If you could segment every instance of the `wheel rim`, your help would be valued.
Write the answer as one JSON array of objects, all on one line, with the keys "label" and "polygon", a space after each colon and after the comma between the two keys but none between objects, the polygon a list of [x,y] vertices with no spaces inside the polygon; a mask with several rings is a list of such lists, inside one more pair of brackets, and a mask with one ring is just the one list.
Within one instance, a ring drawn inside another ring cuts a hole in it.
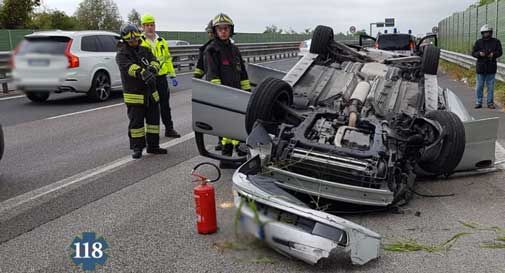
[{"label": "wheel rim", "polygon": [[[275,101],[274,106],[277,106],[281,104],[288,106],[291,104],[290,99],[289,92],[285,90],[282,90],[277,96],[274,100]],[[280,107],[274,107],[271,111],[271,113],[272,121],[279,122],[280,122],[284,121],[287,116],[287,113]]]},{"label": "wheel rim", "polygon": [[96,88],[95,90],[98,98],[103,101],[104,100],[108,99],[110,95],[110,85],[108,77],[105,75],[102,74],[98,76],[96,82]]}]

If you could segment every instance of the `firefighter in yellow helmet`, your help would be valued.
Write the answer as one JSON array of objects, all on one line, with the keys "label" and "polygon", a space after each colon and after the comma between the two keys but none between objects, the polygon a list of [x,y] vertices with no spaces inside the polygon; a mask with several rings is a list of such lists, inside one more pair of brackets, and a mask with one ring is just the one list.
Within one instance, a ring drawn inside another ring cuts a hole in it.
[{"label": "firefighter in yellow helmet", "polygon": [[147,153],[156,154],[166,154],[168,151],[159,147],[159,123],[160,119],[159,108],[159,96],[156,90],[156,83],[155,76],[159,69],[159,63],[149,50],[140,46],[140,38],[141,34],[136,25],[129,24],[120,29],[121,39],[118,44],[118,50],[116,56],[116,61],[120,71],[123,88],[123,95],[127,110],[129,121],[129,129],[128,134],[130,142],[130,147],[134,152],[132,156],[135,160],[142,157],[142,150],[147,146]]},{"label": "firefighter in yellow helmet", "polygon": [[174,128],[171,114],[170,101],[170,90],[168,85],[167,74],[170,78],[172,84],[175,88],[178,84],[176,76],[167,42],[165,39],[156,34],[155,19],[151,14],[144,14],[141,18],[141,22],[144,32],[141,38],[141,46],[145,47],[151,50],[152,54],[156,57],[160,64],[160,69],[156,77],[156,84],[160,99],[160,109],[162,122],[165,126],[165,136],[177,138],[181,136]]},{"label": "firefighter in yellow helmet", "polygon": [[[221,13],[213,18],[212,23],[212,30],[215,37],[206,48],[204,54],[204,69],[207,80],[215,84],[220,84],[240,89],[247,91],[251,91],[251,86],[242,56],[237,46],[232,43],[231,38],[234,33],[234,24],[231,18],[225,14]],[[221,139],[222,149],[222,154],[226,156],[232,156],[234,147],[236,148],[238,154],[242,155],[243,151],[238,150],[239,141],[230,139],[225,136]],[[235,167],[221,161],[220,167],[225,168]]]}]

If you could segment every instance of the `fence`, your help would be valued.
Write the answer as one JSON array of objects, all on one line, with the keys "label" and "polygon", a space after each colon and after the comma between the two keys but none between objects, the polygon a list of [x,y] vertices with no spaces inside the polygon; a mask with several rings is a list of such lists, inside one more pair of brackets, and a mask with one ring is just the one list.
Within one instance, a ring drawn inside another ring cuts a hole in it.
[{"label": "fence", "polygon": [[[265,34],[261,33],[237,33],[233,38],[236,43],[258,43],[281,42],[299,42],[304,40],[311,39],[310,35],[298,34],[279,34],[269,33]],[[34,30],[29,30],[25,29],[21,30],[8,30],[4,29],[0,31],[0,51],[11,51],[23,38],[26,35],[34,32]],[[203,32],[172,32],[162,31],[158,34],[168,40],[182,40],[187,41],[191,44],[204,44],[208,39],[207,33]]]},{"label": "fence", "polygon": [[[461,12],[457,12],[450,16],[439,22],[439,43],[443,49],[464,54],[470,54],[474,43],[480,36],[480,29],[482,25],[487,24],[494,28],[494,36],[503,41],[505,41],[505,0],[502,0],[478,7],[470,7],[466,10]],[[505,63],[505,57],[501,57],[500,61]]]}]

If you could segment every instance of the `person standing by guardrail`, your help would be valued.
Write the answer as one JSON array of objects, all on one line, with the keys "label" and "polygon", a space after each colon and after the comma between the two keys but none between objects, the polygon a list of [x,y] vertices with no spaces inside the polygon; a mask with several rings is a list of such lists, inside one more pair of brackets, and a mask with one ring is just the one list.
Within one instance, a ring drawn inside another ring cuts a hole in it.
[{"label": "person standing by guardrail", "polygon": [[493,33],[493,29],[486,24],[480,30],[482,37],[475,42],[472,52],[473,57],[477,58],[476,69],[477,74],[476,95],[476,101],[475,108],[477,109],[482,107],[484,85],[487,85],[487,106],[491,109],[495,109],[494,100],[494,88],[497,69],[497,59],[502,56],[502,46],[500,40],[492,37]]},{"label": "person standing by guardrail", "polygon": [[167,75],[169,75],[172,84],[175,88],[178,84],[178,83],[169,50],[167,41],[156,34],[155,17],[149,14],[144,14],[141,18],[141,22],[144,32],[141,38],[141,46],[143,46],[150,49],[153,54],[158,60],[160,64],[160,69],[156,77],[156,81],[157,91],[159,92],[160,100],[160,109],[162,122],[165,126],[165,136],[168,137],[179,138],[180,134],[174,129],[170,105],[170,91],[167,79]]},{"label": "person standing by guardrail", "polygon": [[[215,37],[207,47],[204,53],[204,69],[207,80],[215,84],[220,84],[240,89],[247,91],[251,91],[251,87],[244,61],[238,48],[235,44],[230,41],[234,33],[234,23],[230,17],[220,12],[212,21],[212,29]],[[221,143],[223,146],[222,151],[222,155],[232,157],[234,148],[240,156],[243,152],[239,149],[240,142],[223,136]],[[223,161],[219,163],[221,168],[233,168],[236,166]]]},{"label": "person standing by guardrail", "polygon": [[204,62],[204,54],[205,50],[210,43],[211,43],[214,38],[213,27],[213,20],[210,20],[208,24],[205,29],[207,33],[208,37],[209,40],[203,45],[199,48],[199,55],[195,70],[193,74],[194,78],[199,78],[199,79],[203,77],[205,73]]},{"label": "person standing by guardrail", "polygon": [[129,121],[129,130],[128,134],[130,142],[130,147],[134,152],[132,156],[135,160],[142,157],[142,152],[147,142],[147,153],[154,154],[167,154],[167,150],[159,147],[159,125],[160,121],[159,106],[159,97],[158,92],[154,90],[156,82],[155,76],[160,67],[159,63],[149,50],[140,46],[140,40],[141,34],[136,25],[128,24],[120,29],[121,39],[118,44],[118,50],[116,56],[116,62],[120,71],[123,88],[123,95],[127,110]]}]

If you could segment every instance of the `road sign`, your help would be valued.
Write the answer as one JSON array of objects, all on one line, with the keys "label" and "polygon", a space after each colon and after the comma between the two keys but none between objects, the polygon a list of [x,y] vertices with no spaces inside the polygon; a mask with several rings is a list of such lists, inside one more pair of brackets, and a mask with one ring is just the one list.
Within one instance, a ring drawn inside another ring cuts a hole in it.
[{"label": "road sign", "polygon": [[379,23],[376,23],[376,27],[381,28],[385,26],[385,23],[381,22],[377,22]]},{"label": "road sign", "polygon": [[437,34],[439,30],[438,26],[434,26],[432,29],[432,33],[435,34]]},{"label": "road sign", "polygon": [[349,30],[351,34],[352,33],[355,33],[356,31],[356,27],[355,26],[351,26]]},{"label": "road sign", "polygon": [[385,21],[385,26],[388,27],[394,27],[395,25],[395,18],[386,18]]}]

